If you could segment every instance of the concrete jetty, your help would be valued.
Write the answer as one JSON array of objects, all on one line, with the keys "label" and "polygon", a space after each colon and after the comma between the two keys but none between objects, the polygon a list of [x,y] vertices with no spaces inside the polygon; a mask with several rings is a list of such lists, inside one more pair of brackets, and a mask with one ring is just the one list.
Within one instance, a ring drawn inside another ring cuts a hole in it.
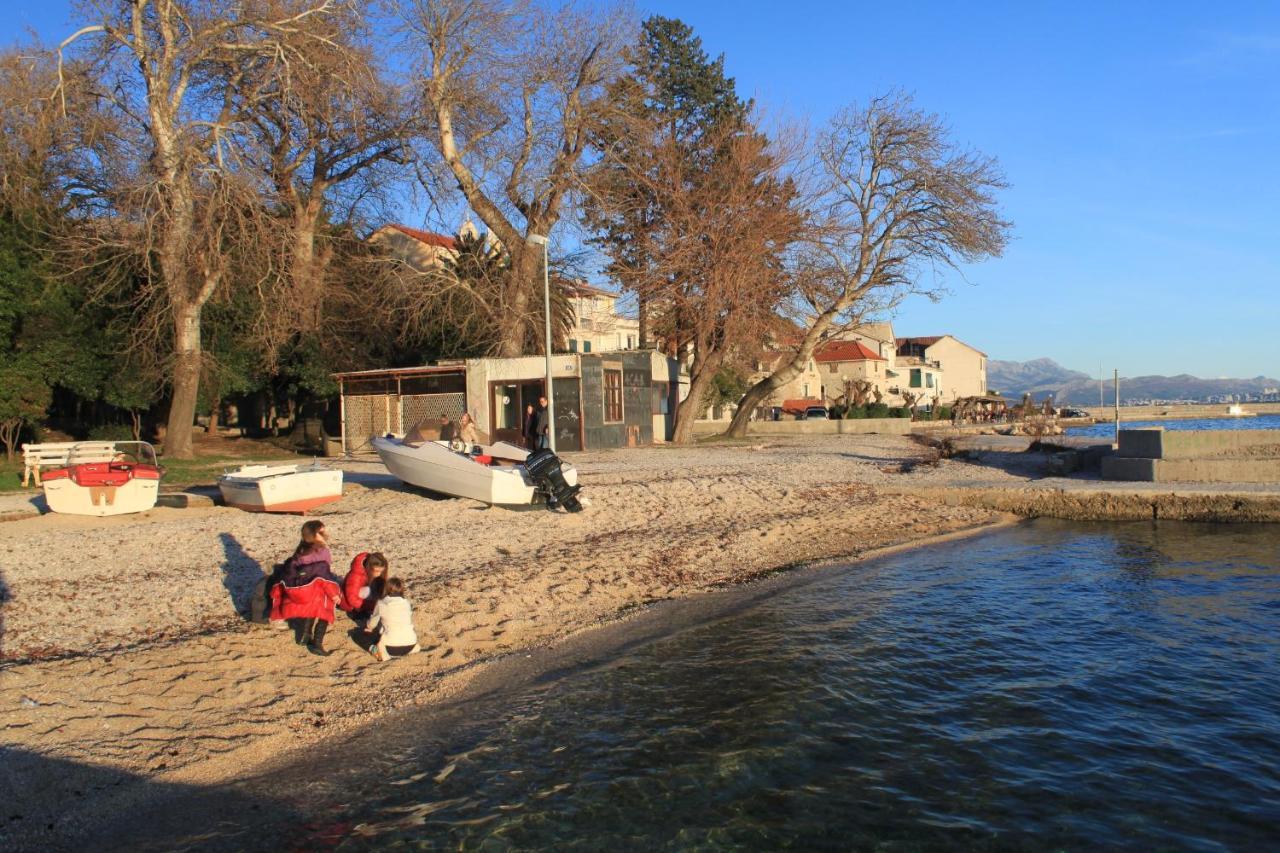
[{"label": "concrete jetty", "polygon": [[1280,430],[1211,430],[1177,431],[1150,428],[1121,430],[1116,454],[1100,460],[1103,479],[1148,482],[1259,483],[1280,483]]}]

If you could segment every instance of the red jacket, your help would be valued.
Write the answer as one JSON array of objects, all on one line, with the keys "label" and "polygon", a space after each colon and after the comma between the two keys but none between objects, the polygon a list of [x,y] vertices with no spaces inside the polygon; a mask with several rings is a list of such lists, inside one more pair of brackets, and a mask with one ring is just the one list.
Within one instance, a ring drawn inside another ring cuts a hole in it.
[{"label": "red jacket", "polygon": [[270,619],[275,620],[301,618],[319,618],[330,624],[334,621],[334,601],[341,601],[341,590],[329,569],[329,550],[325,548],[314,553],[290,559],[286,565],[285,579],[271,588],[272,610]]},{"label": "red jacket", "polygon": [[343,582],[343,601],[341,605],[343,610],[352,613],[361,614],[365,611],[371,612],[374,602],[359,597],[359,591],[369,583],[369,574],[365,567],[365,560],[368,556],[368,552],[360,552],[352,561],[350,569]]}]

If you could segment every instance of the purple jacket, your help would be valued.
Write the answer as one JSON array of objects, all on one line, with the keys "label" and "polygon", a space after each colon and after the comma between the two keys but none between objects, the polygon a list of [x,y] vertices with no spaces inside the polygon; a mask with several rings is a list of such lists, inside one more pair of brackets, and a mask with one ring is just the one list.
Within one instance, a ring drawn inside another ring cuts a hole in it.
[{"label": "purple jacket", "polygon": [[338,583],[338,579],[334,576],[331,570],[331,551],[326,547],[322,547],[309,553],[290,558],[285,565],[282,581],[286,587],[294,587],[303,586],[318,578]]}]

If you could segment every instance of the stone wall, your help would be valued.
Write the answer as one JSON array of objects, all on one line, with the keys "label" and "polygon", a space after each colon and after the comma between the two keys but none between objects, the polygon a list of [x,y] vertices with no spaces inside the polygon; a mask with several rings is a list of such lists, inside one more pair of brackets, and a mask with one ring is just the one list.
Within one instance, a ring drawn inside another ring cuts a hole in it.
[{"label": "stone wall", "polygon": [[[906,435],[912,431],[912,422],[907,418],[887,418],[883,419],[851,419],[835,420],[823,419],[801,420],[753,421],[748,427],[748,435],[775,436],[857,434],[877,434]],[[695,426],[695,433],[704,435],[722,432],[727,428],[727,423],[713,422],[697,422]]]}]

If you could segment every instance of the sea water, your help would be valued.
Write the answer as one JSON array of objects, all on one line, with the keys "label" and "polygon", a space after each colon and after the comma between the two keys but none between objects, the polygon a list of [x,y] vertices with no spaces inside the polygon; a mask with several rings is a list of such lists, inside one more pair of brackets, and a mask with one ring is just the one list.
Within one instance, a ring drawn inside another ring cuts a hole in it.
[{"label": "sea water", "polygon": [[1259,849],[1280,844],[1280,532],[1271,527],[1174,524],[1082,525],[1044,521],[834,571],[747,610],[641,648],[595,668],[477,704],[466,726],[422,733],[418,747],[368,769],[381,781],[329,818],[342,827],[338,849],[408,848],[525,849],[1022,848]]},{"label": "sea water", "polygon": [[[1135,429],[1161,427],[1167,430],[1280,430],[1280,415],[1272,414],[1247,416],[1211,418],[1177,418],[1154,420],[1121,421],[1121,429]],[[1066,436],[1096,437],[1114,440],[1115,432],[1114,422],[1103,422],[1084,427],[1070,427],[1066,429]]]}]

